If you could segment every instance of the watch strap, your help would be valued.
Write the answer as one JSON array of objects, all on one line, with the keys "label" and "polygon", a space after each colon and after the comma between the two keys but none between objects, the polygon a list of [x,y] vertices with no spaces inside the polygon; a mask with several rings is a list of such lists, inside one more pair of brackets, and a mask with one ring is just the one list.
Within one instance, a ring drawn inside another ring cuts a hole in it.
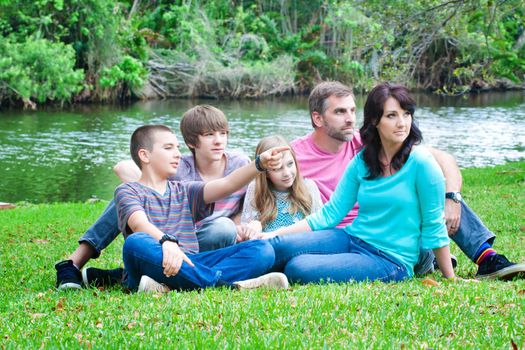
[{"label": "watch strap", "polygon": [[177,239],[167,234],[164,234],[159,241],[160,246],[161,245],[165,242],[168,241],[174,242],[178,244],[179,243]]},{"label": "watch strap", "polygon": [[262,161],[261,163],[260,155],[257,155],[255,159],[255,166],[257,170],[257,171],[262,172],[266,171],[265,170],[262,166]]},{"label": "watch strap", "polygon": [[462,195],[461,197],[461,192],[446,192],[445,197],[445,198],[450,199],[451,199],[457,203],[459,203],[461,201]]}]

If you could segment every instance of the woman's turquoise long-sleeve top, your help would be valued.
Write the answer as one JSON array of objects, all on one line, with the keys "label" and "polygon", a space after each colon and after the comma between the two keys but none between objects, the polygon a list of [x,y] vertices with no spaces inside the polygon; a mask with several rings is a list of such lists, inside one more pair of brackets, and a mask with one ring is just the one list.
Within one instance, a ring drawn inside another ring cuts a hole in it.
[{"label": "woman's turquoise long-sleeve top", "polygon": [[445,188],[445,180],[438,165],[429,151],[424,146],[416,146],[412,150],[407,161],[399,171],[390,176],[367,180],[368,170],[360,152],[347,167],[335,191],[328,202],[317,212],[305,218],[312,230],[321,230],[335,227],[358,201],[359,211],[355,221],[344,228],[347,233],[368,243],[394,258],[405,266],[409,274],[413,277],[413,267],[417,263],[420,249],[433,249],[447,246],[449,241],[444,218]]}]

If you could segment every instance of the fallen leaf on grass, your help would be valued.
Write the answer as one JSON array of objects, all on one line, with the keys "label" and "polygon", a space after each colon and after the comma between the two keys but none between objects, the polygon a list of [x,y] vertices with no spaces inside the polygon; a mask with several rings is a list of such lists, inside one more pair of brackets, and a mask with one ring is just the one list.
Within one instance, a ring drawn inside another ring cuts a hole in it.
[{"label": "fallen leaf on grass", "polygon": [[436,281],[430,278],[425,278],[422,282],[423,285],[430,286],[439,286],[439,283]]},{"label": "fallen leaf on grass", "polygon": [[295,297],[289,297],[288,299],[288,303],[292,308],[296,308],[297,306],[297,298]]},{"label": "fallen leaf on grass", "polygon": [[129,329],[131,329],[137,325],[137,322],[132,322],[128,324],[127,327]]},{"label": "fallen leaf on grass", "polygon": [[65,298],[60,298],[56,306],[51,310],[55,311],[60,312],[64,310],[64,308],[63,304],[65,300]]},{"label": "fallen leaf on grass", "polygon": [[97,322],[96,327],[100,329],[104,328],[103,327],[103,324],[101,322]]},{"label": "fallen leaf on grass", "polygon": [[525,295],[525,290],[522,290],[518,291],[518,294],[521,295]]},{"label": "fallen leaf on grass", "polygon": [[518,346],[517,345],[513,340],[512,338],[511,341],[511,345],[513,349],[514,350],[518,350]]},{"label": "fallen leaf on grass", "polygon": [[30,242],[38,244],[45,244],[49,243],[49,240],[39,239],[31,239]]}]

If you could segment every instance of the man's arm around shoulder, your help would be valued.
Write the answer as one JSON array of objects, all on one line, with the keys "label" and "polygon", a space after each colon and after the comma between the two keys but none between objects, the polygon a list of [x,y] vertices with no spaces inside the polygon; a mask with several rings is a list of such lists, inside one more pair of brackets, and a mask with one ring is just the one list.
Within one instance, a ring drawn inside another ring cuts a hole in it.
[{"label": "man's arm around shoulder", "polygon": [[117,163],[113,168],[114,173],[118,176],[123,183],[131,182],[135,182],[139,180],[141,176],[141,171],[137,165],[131,160],[125,160]]},{"label": "man's arm around shoulder", "polygon": [[[460,192],[462,185],[462,177],[459,169],[453,156],[443,151],[430,147],[428,148],[440,167],[446,180],[446,192]],[[458,230],[461,218],[461,204],[457,203],[450,199],[446,199],[445,204],[445,215],[447,230],[450,235],[454,235]]]}]

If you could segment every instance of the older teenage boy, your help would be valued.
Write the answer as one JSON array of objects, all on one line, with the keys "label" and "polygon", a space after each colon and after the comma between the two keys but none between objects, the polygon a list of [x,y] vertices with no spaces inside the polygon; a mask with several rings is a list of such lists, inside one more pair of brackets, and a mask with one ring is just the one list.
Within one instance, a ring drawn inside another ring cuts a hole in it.
[{"label": "older teenage boy", "polygon": [[[182,158],[179,168],[172,180],[185,181],[207,181],[223,177],[240,167],[249,163],[249,158],[245,154],[226,151],[229,130],[227,120],[223,112],[212,106],[203,105],[194,107],[184,113],[180,126],[183,137],[192,154]],[[84,285],[108,285],[117,283],[122,279],[123,269],[105,270],[94,268],[86,268],[80,274],[80,269],[92,258],[97,258],[100,254],[118,235],[117,216],[114,203],[112,200],[99,219],[86,232],[79,240],[79,245],[73,254],[68,259],[57,264],[57,287],[61,289],[72,288],[80,288]],[[235,193],[215,203],[214,213],[196,224],[199,247],[201,252],[213,250],[229,246],[235,243],[237,234],[242,234],[246,232],[246,226],[236,226],[234,219],[240,210],[244,193],[244,188]],[[115,166],[114,170],[123,182],[137,181],[141,175],[140,169],[130,160],[121,162]]]},{"label": "older teenage boy", "polygon": [[194,223],[200,221],[213,213],[213,203],[241,189],[253,179],[258,171],[279,168],[282,163],[282,154],[288,147],[275,147],[257,157],[255,161],[236,170],[225,177],[207,182],[180,182],[167,180],[177,172],[181,158],[176,137],[168,127],[161,125],[148,125],[138,128],[132,135],[130,147],[132,158],[142,171],[139,181],[122,184],[115,190],[115,199],[118,215],[119,226],[125,237],[123,257],[128,276],[127,283],[129,288],[141,291],[153,291],[186,290],[226,285],[241,288],[254,288],[265,286],[287,289],[288,283],[283,273],[274,273],[258,277],[269,270],[274,263],[274,252],[268,241],[251,241],[208,252],[200,253]]},{"label": "older teenage boy", "polygon": [[[338,82],[322,82],[313,89],[309,97],[309,109],[314,132],[295,140],[291,143],[296,155],[302,175],[315,181],[321,193],[323,202],[327,202],[335,189],[347,165],[362,148],[360,136],[355,128],[356,116],[356,106],[354,96],[350,88]],[[452,156],[444,152],[429,148],[442,170],[446,179],[446,196],[445,217],[449,235],[469,258],[479,266],[476,277],[481,278],[492,278],[511,279],[516,275],[525,272],[525,264],[510,263],[504,255],[497,254],[492,247],[495,237],[461,198],[461,174]],[[431,251],[421,251],[419,263],[415,267],[416,274],[423,274],[434,271],[434,258]],[[344,227],[355,219],[359,208],[357,204],[337,227]]]},{"label": "older teenage boy", "polygon": [[[173,179],[179,181],[209,181],[221,178],[228,175],[235,170],[249,163],[250,159],[245,154],[226,150],[229,131],[227,119],[222,111],[210,105],[198,105],[185,112],[181,120],[180,129],[185,143],[193,154],[183,156],[176,174]],[[213,214],[196,223],[196,228],[200,251],[210,251],[235,244],[238,232],[243,230],[242,226],[236,224],[240,221],[238,217],[242,208],[242,203],[246,189],[242,188],[235,193],[216,202]],[[114,169],[123,183],[137,181],[141,177],[141,172],[137,165],[131,160],[118,162]]]}]

